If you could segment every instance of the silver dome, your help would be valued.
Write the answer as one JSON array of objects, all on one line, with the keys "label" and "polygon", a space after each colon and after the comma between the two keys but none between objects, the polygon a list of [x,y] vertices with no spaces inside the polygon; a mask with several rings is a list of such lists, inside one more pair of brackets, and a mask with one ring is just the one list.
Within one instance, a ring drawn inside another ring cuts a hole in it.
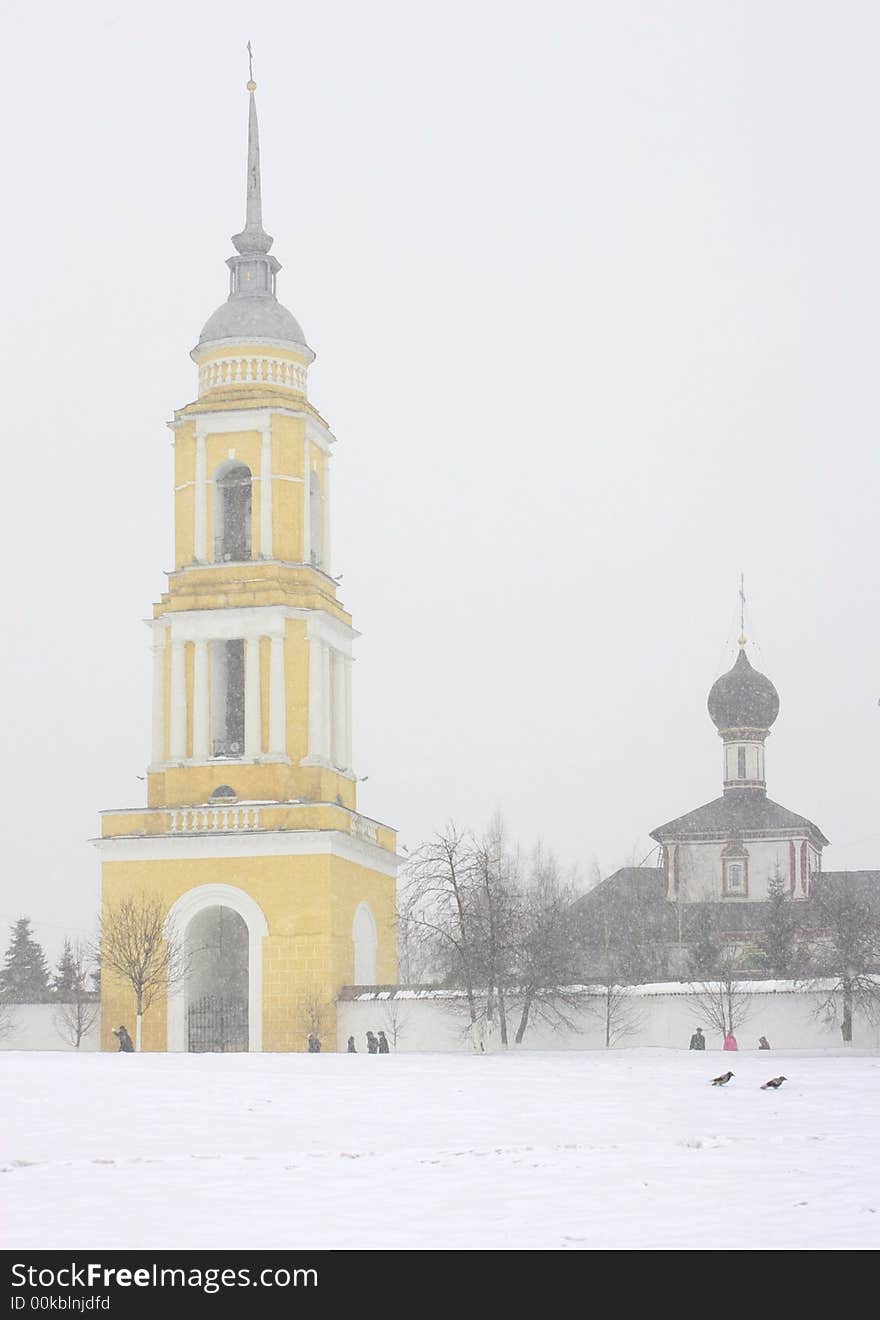
[{"label": "silver dome", "polygon": [[294,316],[270,294],[243,297],[233,297],[226,301],[208,318],[199,337],[199,344],[219,340],[266,339],[287,341],[307,348],[304,332]]}]

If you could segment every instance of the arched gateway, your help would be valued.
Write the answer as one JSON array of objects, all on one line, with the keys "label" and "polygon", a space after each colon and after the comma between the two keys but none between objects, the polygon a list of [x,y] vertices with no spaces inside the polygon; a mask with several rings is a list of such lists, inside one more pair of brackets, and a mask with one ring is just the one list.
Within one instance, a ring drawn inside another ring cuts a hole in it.
[{"label": "arched gateway", "polygon": [[258,1051],[262,1049],[263,938],[268,934],[268,924],[258,904],[244,891],[225,885],[203,885],[187,892],[171,908],[166,925],[183,944],[187,967],[184,981],[172,989],[168,1001],[168,1050],[175,1051],[211,1052]]}]

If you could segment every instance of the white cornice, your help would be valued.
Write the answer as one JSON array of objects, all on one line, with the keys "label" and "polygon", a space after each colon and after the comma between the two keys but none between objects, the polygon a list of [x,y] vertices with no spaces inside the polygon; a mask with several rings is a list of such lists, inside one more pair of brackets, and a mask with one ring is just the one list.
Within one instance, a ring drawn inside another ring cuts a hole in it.
[{"label": "white cornice", "polygon": [[233,347],[237,345],[279,349],[297,355],[310,364],[315,360],[316,354],[309,346],[288,340],[272,339],[258,336],[254,337],[237,337],[203,342],[196,345],[190,352],[191,359],[198,364],[202,354],[218,351],[229,353]]},{"label": "white cornice", "polygon": [[162,623],[170,627],[173,641],[232,640],[239,638],[284,634],[283,621],[287,619],[307,620],[308,624],[308,635],[324,641],[349,655],[351,643],[362,634],[324,610],[271,604],[263,606],[228,607],[179,611],[165,611],[154,619],[145,621],[152,627]]},{"label": "white cornice", "polygon": [[296,830],[225,832],[198,834],[179,833],[159,836],[117,836],[92,840],[104,862],[136,862],[206,859],[309,856],[318,855],[338,857],[392,878],[396,877],[401,858],[376,844],[340,831]]},{"label": "white cornice", "polygon": [[167,421],[166,426],[173,431],[191,422],[199,423],[201,419],[218,419],[227,417],[236,419],[238,424],[217,425],[213,431],[203,423],[204,434],[225,433],[237,431],[262,431],[264,424],[262,420],[246,426],[241,419],[266,414],[305,419],[307,436],[327,452],[337,439],[328,426],[308,410],[268,405],[238,409],[230,408],[215,410],[207,408],[194,408],[185,415]]}]

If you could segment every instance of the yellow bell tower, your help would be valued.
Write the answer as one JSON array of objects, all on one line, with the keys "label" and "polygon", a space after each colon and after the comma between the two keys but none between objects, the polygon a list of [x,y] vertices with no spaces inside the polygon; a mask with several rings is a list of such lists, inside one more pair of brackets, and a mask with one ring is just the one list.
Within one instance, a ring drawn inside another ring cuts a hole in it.
[{"label": "yellow bell tower", "polygon": [[[198,398],[174,415],[175,558],[167,590],[153,610],[153,718],[147,808],[103,812],[100,841],[104,905],[144,894],[158,896],[187,952],[188,975],[144,1016],[144,1049],[299,1050],[314,1027],[335,1046],[335,998],[341,985],[387,983],[396,980],[395,831],[357,813],[352,753],[352,620],[338,600],[330,563],[330,459],[334,436],[308,398],[308,370],[314,358],[300,325],[275,296],[279,262],[269,253],[274,240],[263,230],[256,84],[250,79],[246,225],[233,239],[228,300],[208,319],[192,355],[198,369]],[[113,1027],[134,1020],[134,995],[106,971],[102,983],[103,1047],[114,1048]]]}]

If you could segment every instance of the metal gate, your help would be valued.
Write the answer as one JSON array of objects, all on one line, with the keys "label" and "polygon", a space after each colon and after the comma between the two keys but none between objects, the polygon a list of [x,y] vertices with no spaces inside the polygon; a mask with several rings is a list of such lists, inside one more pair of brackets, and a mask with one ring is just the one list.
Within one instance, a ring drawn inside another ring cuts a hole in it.
[{"label": "metal gate", "polygon": [[189,1052],[232,1052],[247,1051],[249,1044],[247,999],[224,997],[209,994],[202,997],[187,1008],[188,1047]]}]

